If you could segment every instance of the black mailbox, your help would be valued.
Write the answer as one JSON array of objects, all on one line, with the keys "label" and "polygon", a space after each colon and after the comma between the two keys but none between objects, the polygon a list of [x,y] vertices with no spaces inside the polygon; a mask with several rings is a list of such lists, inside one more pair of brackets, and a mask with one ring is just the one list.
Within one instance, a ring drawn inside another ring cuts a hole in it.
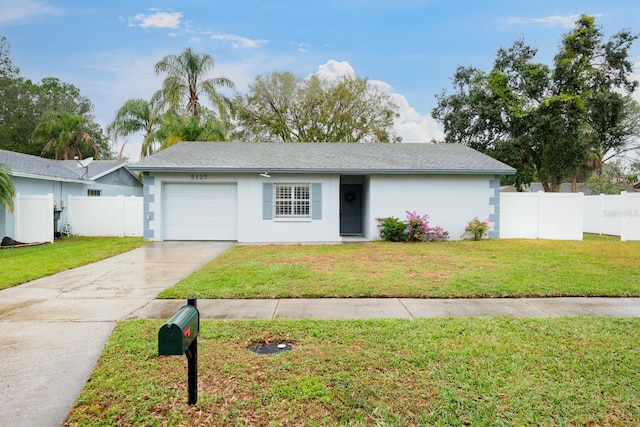
[{"label": "black mailbox", "polygon": [[192,343],[197,337],[199,333],[200,321],[200,317],[198,309],[193,305],[187,305],[180,308],[178,312],[164,325],[161,328],[158,333],[158,355],[180,355],[184,354]]}]

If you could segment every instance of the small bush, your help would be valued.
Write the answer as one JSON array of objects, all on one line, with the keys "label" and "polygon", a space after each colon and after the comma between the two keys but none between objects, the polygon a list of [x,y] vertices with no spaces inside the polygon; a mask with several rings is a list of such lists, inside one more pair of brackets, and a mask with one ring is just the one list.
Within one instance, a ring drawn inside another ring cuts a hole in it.
[{"label": "small bush", "polygon": [[383,218],[376,218],[376,220],[381,223],[377,226],[380,228],[380,235],[383,240],[392,242],[396,242],[407,241],[408,237],[407,232],[407,224],[399,219],[395,217],[387,217]]},{"label": "small bush", "polygon": [[481,240],[488,232],[489,228],[489,220],[481,221],[477,218],[479,217],[474,217],[468,224],[465,228],[465,233],[461,237],[464,239],[471,239],[475,241]]}]

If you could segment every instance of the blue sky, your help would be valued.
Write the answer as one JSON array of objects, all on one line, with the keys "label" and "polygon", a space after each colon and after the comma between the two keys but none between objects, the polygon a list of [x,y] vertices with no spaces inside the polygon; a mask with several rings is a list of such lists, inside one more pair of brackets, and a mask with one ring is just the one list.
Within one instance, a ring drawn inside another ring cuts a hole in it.
[{"label": "blue sky", "polygon": [[[204,0],[163,1],[137,0],[0,0],[0,35],[4,35],[11,47],[11,58],[24,77],[37,81],[45,77],[56,77],[79,88],[95,105],[96,121],[105,128],[125,100],[136,97],[149,98],[160,86],[162,78],[154,74],[154,64],[168,54],[179,54],[190,45],[196,52],[212,54],[216,62],[212,76],[225,76],[236,82],[236,92],[244,93],[255,77],[277,71],[290,71],[302,78],[317,71],[331,75],[352,74],[378,82],[387,88],[400,108],[401,118],[396,129],[406,142],[425,142],[442,134],[429,115],[435,104],[435,95],[451,87],[451,78],[458,65],[471,65],[484,69],[490,69],[497,50],[521,38],[538,50],[538,60],[550,64],[562,37],[582,13],[595,16],[607,36],[626,28],[640,33],[640,3],[636,0],[489,0],[483,1],[403,0],[280,1]],[[636,42],[632,51],[636,76],[640,77],[640,42]],[[135,159],[136,138],[131,138],[125,154]]]}]

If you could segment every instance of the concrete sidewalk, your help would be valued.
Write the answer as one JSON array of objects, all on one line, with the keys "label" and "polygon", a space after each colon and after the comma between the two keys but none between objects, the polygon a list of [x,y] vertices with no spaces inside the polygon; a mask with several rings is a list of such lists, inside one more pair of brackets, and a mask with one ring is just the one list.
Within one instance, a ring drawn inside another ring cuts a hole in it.
[{"label": "concrete sidewalk", "polygon": [[[493,316],[524,317],[540,318],[566,316],[587,316],[640,317],[640,298],[572,298],[514,298],[492,299],[420,299],[398,298],[373,299],[369,298],[355,299],[269,299],[253,300],[231,299],[210,300],[204,299],[196,301],[202,319],[273,319],[277,318],[290,319],[308,318],[329,319],[402,318]],[[185,304],[186,300],[153,300],[144,307],[131,314],[128,318],[169,318],[180,307]]]},{"label": "concrete sidewalk", "polygon": [[159,291],[170,286],[231,247],[231,243],[209,242],[154,242],[144,247],[98,262],[0,291],[0,394],[3,398],[0,407],[0,425],[5,426],[60,426],[65,420],[69,410],[80,393],[117,321],[126,318],[155,298]]}]

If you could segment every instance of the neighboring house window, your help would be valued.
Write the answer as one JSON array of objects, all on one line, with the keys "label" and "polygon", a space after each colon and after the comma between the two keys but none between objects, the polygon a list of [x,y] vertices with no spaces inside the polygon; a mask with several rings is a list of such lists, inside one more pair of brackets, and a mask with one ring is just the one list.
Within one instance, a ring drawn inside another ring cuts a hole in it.
[{"label": "neighboring house window", "polygon": [[102,192],[102,190],[90,189],[88,189],[87,192],[87,196],[94,197],[100,197]]},{"label": "neighboring house window", "polygon": [[310,184],[275,184],[275,202],[274,206],[275,218],[310,218],[310,201]]}]

